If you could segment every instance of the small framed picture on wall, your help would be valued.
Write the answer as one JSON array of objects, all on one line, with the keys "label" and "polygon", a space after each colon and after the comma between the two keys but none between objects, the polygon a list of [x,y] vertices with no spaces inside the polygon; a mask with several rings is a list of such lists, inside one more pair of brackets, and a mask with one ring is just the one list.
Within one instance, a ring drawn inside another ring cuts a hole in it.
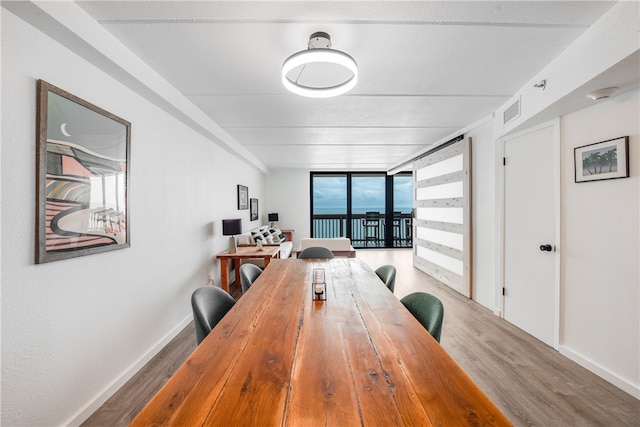
[{"label": "small framed picture on wall", "polygon": [[612,179],[629,177],[628,140],[628,136],[625,136],[605,141],[574,148],[575,178],[575,183],[591,181]]},{"label": "small framed picture on wall", "polygon": [[238,210],[245,210],[249,208],[248,189],[248,187],[241,185],[237,185],[237,196]]},{"label": "small framed picture on wall", "polygon": [[250,201],[250,220],[253,221],[258,220],[259,216],[258,207],[258,199],[256,198],[251,198]]}]

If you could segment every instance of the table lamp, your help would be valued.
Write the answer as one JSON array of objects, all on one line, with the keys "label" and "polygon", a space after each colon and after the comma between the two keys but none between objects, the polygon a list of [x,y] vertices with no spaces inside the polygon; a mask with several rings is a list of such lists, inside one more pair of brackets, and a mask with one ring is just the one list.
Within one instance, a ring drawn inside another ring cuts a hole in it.
[{"label": "table lamp", "polygon": [[223,235],[230,236],[229,248],[228,253],[236,253],[237,248],[237,244],[234,236],[242,233],[242,226],[241,219],[237,219],[223,219],[222,221]]},{"label": "table lamp", "polygon": [[270,227],[274,227],[274,222],[275,222],[279,221],[279,217],[278,213],[269,213],[268,215],[268,219],[270,222]]}]

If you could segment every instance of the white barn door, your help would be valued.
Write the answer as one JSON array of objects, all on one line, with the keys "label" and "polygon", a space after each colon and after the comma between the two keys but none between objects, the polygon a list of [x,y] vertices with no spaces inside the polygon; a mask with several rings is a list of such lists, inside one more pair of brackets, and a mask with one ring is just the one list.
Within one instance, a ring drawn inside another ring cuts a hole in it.
[{"label": "white barn door", "polygon": [[471,187],[470,183],[471,171],[470,159],[471,139],[465,138],[426,155],[414,162],[414,266],[466,296],[471,298]]}]

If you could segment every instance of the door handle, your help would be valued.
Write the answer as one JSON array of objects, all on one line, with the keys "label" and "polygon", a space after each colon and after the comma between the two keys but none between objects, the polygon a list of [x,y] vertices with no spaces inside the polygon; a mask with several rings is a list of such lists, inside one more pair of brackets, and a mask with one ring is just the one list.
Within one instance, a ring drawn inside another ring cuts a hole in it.
[{"label": "door handle", "polygon": [[553,249],[552,245],[548,244],[544,244],[539,246],[541,251],[546,251],[551,252]]}]

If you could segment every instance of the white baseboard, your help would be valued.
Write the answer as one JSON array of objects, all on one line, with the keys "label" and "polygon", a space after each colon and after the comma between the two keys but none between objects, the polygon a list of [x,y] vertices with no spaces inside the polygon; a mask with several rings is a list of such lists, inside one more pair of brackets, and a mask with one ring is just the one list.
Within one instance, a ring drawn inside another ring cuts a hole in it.
[{"label": "white baseboard", "polygon": [[592,372],[634,397],[640,400],[640,387],[631,383],[624,379],[617,376],[601,366],[591,361],[569,349],[563,346],[560,346],[559,351],[561,354],[582,366]]},{"label": "white baseboard", "polygon": [[190,314],[178,324],[155,345],[144,354],[132,365],[127,369],[82,409],[80,410],[62,425],[71,426],[79,426],[101,406],[130,379],[147,363],[188,325],[193,319]]}]

